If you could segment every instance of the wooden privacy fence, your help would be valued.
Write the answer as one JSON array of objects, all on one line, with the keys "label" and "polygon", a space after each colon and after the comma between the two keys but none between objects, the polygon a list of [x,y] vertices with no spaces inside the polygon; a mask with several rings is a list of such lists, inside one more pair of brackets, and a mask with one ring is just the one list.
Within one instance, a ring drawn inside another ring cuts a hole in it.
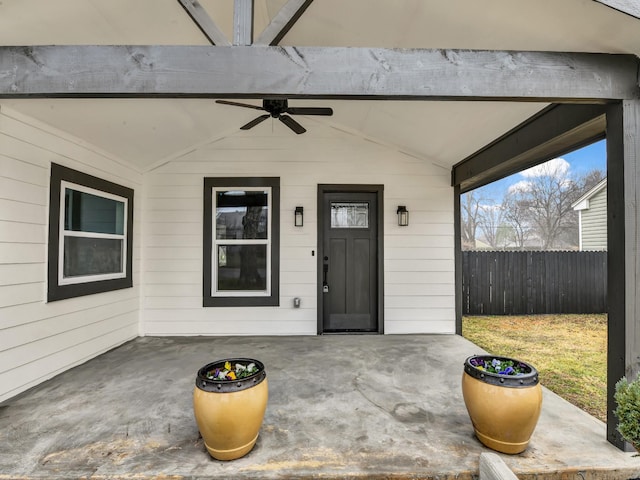
[{"label": "wooden privacy fence", "polygon": [[605,313],[607,309],[607,252],[532,251],[518,252],[486,251],[463,251],[463,314],[475,315],[480,314],[500,315],[523,314],[596,313]]}]

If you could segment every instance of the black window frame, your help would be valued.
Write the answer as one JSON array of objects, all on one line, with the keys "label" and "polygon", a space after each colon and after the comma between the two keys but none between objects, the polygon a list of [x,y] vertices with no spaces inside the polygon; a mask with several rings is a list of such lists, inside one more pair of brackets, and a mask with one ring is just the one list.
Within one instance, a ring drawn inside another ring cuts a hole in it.
[{"label": "black window frame", "polygon": [[[238,307],[279,306],[279,277],[280,267],[279,262],[280,252],[280,177],[205,177],[203,193],[204,201],[203,236],[203,307]],[[271,244],[270,263],[271,267],[270,278],[270,294],[257,296],[234,296],[212,295],[212,276],[213,220],[214,211],[213,198],[213,188],[264,188],[268,186],[271,190]]]},{"label": "black window frame", "polygon": [[[50,302],[133,287],[132,265],[133,253],[133,222],[134,190],[130,188],[57,164],[52,163],[51,168],[49,202],[49,214],[47,276],[47,301]],[[62,182],[67,182],[127,199],[126,240],[126,255],[125,276],[121,278],[89,281],[70,284],[59,284],[60,215],[65,213],[61,209],[61,198]]]}]

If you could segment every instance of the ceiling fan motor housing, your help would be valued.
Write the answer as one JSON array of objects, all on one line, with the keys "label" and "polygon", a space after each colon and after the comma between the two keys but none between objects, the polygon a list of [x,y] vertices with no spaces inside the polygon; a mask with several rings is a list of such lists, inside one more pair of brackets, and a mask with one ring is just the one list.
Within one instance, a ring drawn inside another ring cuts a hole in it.
[{"label": "ceiling fan motor housing", "polygon": [[285,99],[263,99],[263,109],[270,113],[272,117],[276,118],[287,111],[288,107],[288,101]]}]

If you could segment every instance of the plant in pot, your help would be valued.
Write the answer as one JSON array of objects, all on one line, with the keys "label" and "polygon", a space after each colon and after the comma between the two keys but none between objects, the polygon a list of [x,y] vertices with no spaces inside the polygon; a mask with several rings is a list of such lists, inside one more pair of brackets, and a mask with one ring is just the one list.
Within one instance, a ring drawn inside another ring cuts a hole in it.
[{"label": "plant in pot", "polygon": [[515,454],[523,452],[527,447],[540,415],[542,403],[542,390],[539,384],[538,372],[532,365],[512,358],[488,355],[475,355],[465,359],[462,383],[463,398],[477,437],[485,446],[502,453]]},{"label": "plant in pot", "polygon": [[255,445],[263,419],[268,399],[268,387],[264,365],[257,360],[246,358],[230,358],[209,363],[198,370],[193,395],[194,416],[207,450],[211,456],[219,460],[233,460],[246,455]]},{"label": "plant in pot", "polygon": [[614,412],[619,421],[617,429],[625,440],[631,444],[640,453],[640,375],[633,381],[629,383],[625,376],[616,383],[614,396],[617,406]]}]

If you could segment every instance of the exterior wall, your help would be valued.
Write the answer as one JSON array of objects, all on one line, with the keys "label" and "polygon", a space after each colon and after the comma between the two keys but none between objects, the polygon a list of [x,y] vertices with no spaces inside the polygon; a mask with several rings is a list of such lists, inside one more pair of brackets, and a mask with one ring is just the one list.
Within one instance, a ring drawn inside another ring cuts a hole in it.
[{"label": "exterior wall", "polygon": [[[0,401],[13,396],[55,375],[137,336],[139,329],[139,243],[140,233],[138,228],[141,175],[78,140],[2,107],[0,111]],[[134,221],[134,288],[46,303],[47,231],[49,178],[51,161],[136,189]]]},{"label": "exterior wall", "polygon": [[[142,332],[147,335],[315,335],[317,331],[317,257],[311,254],[317,250],[317,184],[384,184],[384,245],[385,333],[455,333],[453,189],[450,185],[450,170],[365,139],[307,120],[307,134],[296,136],[278,122],[202,146],[145,174],[143,293]],[[279,176],[281,181],[280,264],[280,307],[202,308],[203,178],[207,176]],[[397,226],[397,205],[406,205],[410,213],[410,226]],[[295,206],[304,206],[304,227],[293,227]],[[301,297],[301,308],[293,309],[293,297]]]},{"label": "exterior wall", "polygon": [[605,187],[589,199],[589,208],[580,211],[581,235],[581,250],[607,250],[607,190]]}]

